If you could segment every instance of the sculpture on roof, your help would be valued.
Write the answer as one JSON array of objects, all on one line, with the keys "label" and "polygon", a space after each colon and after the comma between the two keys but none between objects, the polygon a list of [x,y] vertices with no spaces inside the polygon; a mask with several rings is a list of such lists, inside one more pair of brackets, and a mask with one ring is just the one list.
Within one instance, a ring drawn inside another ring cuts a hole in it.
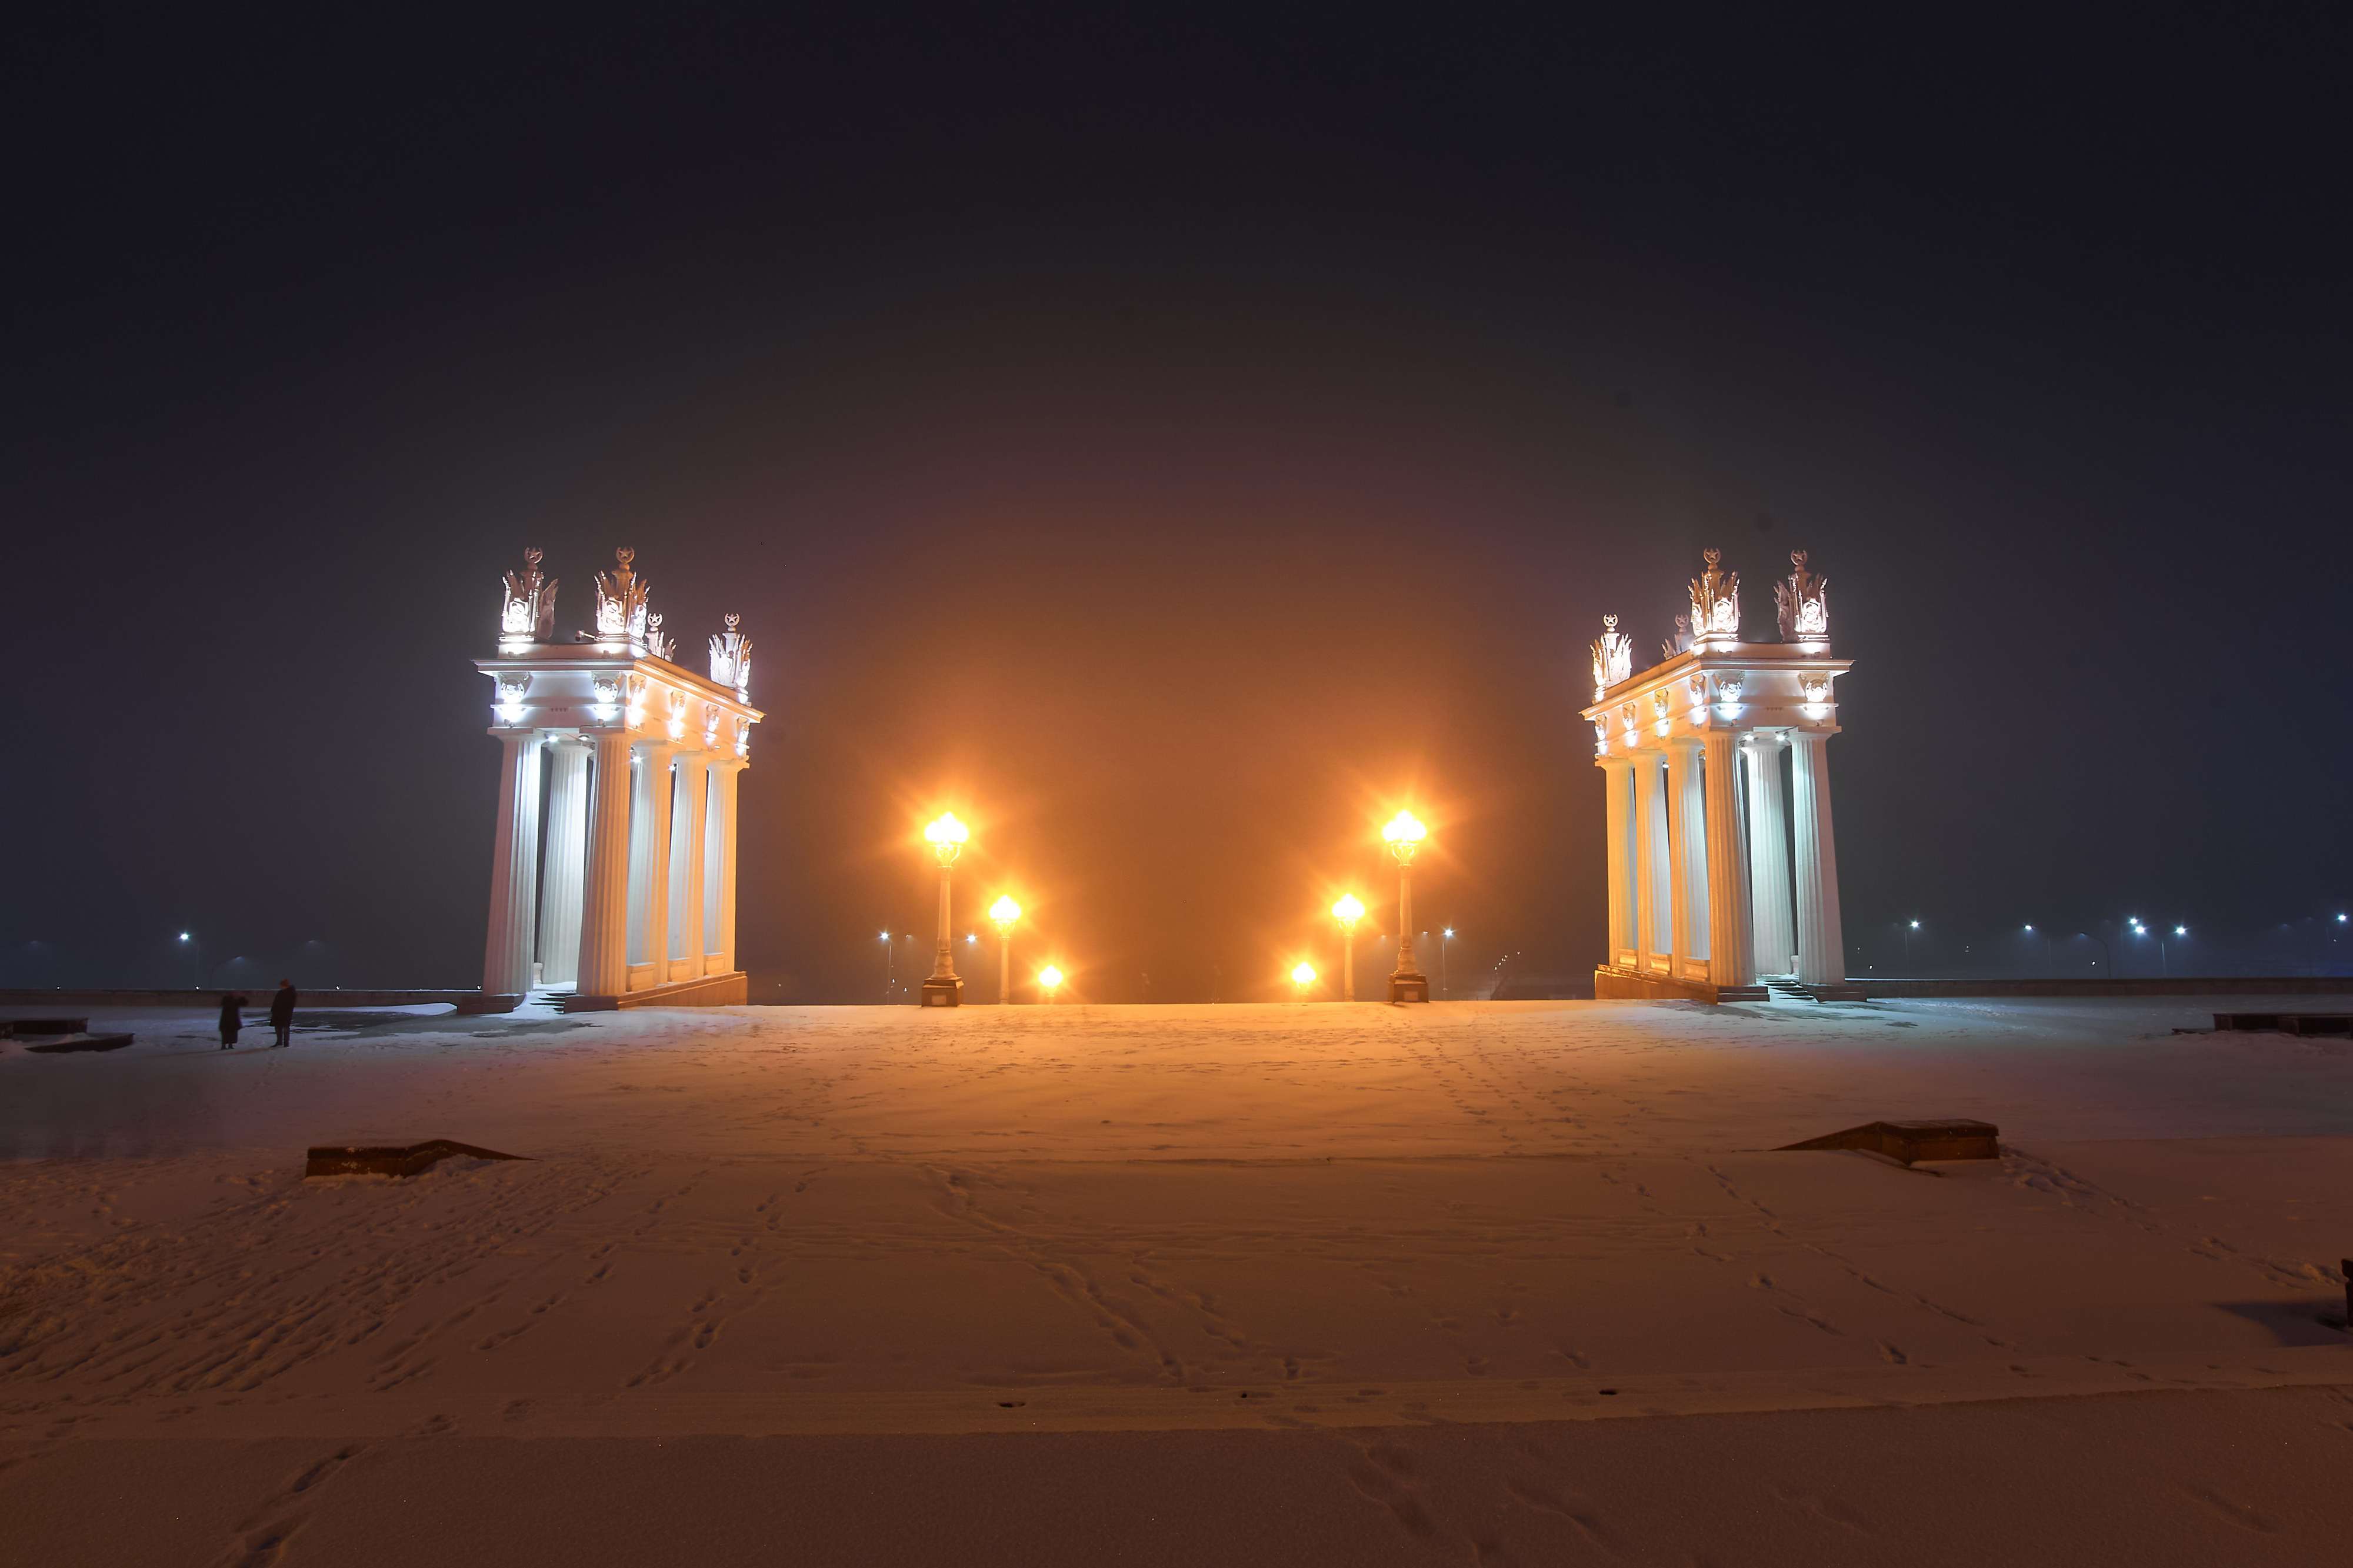
[{"label": "sculpture on roof", "polygon": [[662,615],[655,611],[648,616],[644,639],[645,651],[650,657],[666,660],[672,659],[675,649],[675,640],[662,632]]},{"label": "sculpture on roof", "polygon": [[557,584],[554,579],[543,577],[539,567],[543,558],[542,550],[532,546],[524,551],[524,569],[520,573],[510,571],[504,574],[505,594],[501,615],[501,638],[502,645],[547,640],[552,628]]},{"label": "sculpture on roof", "polygon": [[1793,570],[1791,576],[1775,584],[1780,637],[1786,641],[1828,641],[1827,579],[1808,571],[1808,552],[1793,551],[1790,558]]},{"label": "sculpture on roof", "polygon": [[1674,635],[1662,642],[1662,661],[1672,659],[1693,646],[1690,616],[1678,615],[1674,619]]},{"label": "sculpture on roof", "polygon": [[1609,688],[1629,679],[1631,673],[1632,645],[1630,636],[1617,630],[1619,617],[1614,615],[1604,615],[1604,634],[1591,645],[1596,701],[1599,700]]},{"label": "sculpture on roof", "polygon": [[732,613],[723,616],[725,630],[710,637],[710,677],[714,684],[733,688],[740,700],[747,700],[751,641],[739,628],[741,616]]},{"label": "sculpture on roof", "polygon": [[1721,551],[1710,549],[1704,552],[1705,568],[1701,577],[1691,582],[1689,589],[1691,605],[1690,629],[1695,642],[1714,638],[1738,640],[1740,619],[1737,574],[1720,571]]},{"label": "sculpture on roof", "polygon": [[603,642],[628,642],[635,650],[644,650],[649,626],[648,582],[633,571],[634,549],[624,547],[617,550],[615,570],[596,573],[596,623],[593,640]]}]

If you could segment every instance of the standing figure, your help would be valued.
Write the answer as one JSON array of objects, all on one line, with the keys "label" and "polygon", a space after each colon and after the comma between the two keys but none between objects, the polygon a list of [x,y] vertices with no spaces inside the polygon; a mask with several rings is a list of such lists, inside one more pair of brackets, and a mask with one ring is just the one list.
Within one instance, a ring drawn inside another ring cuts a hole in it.
[{"label": "standing figure", "polygon": [[221,1004],[218,1024],[222,1050],[229,1050],[236,1045],[242,1026],[240,1008],[249,1003],[244,994],[231,992],[224,994]]},{"label": "standing figure", "polygon": [[269,1021],[276,1033],[276,1040],[272,1048],[281,1048],[289,1046],[291,1024],[298,994],[290,979],[282,979],[269,1006]]}]

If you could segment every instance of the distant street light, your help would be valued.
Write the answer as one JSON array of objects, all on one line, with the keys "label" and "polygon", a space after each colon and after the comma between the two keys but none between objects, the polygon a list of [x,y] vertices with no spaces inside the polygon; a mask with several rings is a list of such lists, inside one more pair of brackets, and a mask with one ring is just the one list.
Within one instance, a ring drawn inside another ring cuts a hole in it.
[{"label": "distant street light", "polygon": [[1303,960],[1291,970],[1291,978],[1295,989],[1296,999],[1303,1003],[1306,1000],[1308,992],[1317,978],[1316,972],[1310,963]]},{"label": "distant street light", "polygon": [[2030,936],[2040,935],[2044,956],[2044,968],[2047,973],[2053,966],[2048,932],[2037,933],[2037,928],[2030,922],[2023,926],[2024,932]]},{"label": "distant street light", "polygon": [[178,935],[178,942],[189,948],[194,964],[195,988],[200,991],[204,985],[205,976],[201,948],[201,944],[195,942],[191,931],[184,930]]},{"label": "distant street light", "polygon": [[1902,930],[1905,967],[1908,973],[1911,969],[1910,950],[1910,942],[1911,933],[1919,930],[1921,923],[1917,919],[1912,919]]},{"label": "distant street light", "polygon": [[1051,1005],[1056,999],[1057,991],[1066,976],[1056,965],[1050,963],[1039,972],[1037,979],[1044,994],[1046,1002]]},{"label": "distant street light", "polygon": [[1451,942],[1455,934],[1455,930],[1451,924],[1443,927],[1441,942],[1441,968],[1440,990],[1441,999],[1451,998],[1451,992],[1447,979],[1448,966],[1448,952]]},{"label": "distant street light", "polygon": [[1342,930],[1344,948],[1344,1001],[1355,1001],[1353,957],[1356,928],[1365,912],[1365,908],[1361,901],[1351,893],[1344,893],[1331,908],[1331,914]]},{"label": "distant street light", "polygon": [[1428,981],[1418,970],[1413,947],[1413,927],[1411,912],[1410,868],[1416,851],[1427,836],[1426,826],[1409,811],[1400,809],[1383,829],[1383,837],[1400,869],[1398,900],[1400,939],[1398,965],[1389,978],[1388,999],[1392,1004],[1429,1002]]},{"label": "distant street light", "polygon": [[1001,895],[989,909],[988,914],[1000,937],[1000,974],[999,1005],[1009,1003],[1009,941],[1011,931],[1021,916],[1021,907],[1008,895]]},{"label": "distant street light", "polygon": [[924,827],[923,837],[932,846],[940,870],[937,936],[934,971],[921,988],[923,1006],[955,1006],[960,1004],[963,981],[955,973],[949,925],[951,908],[951,870],[969,836],[968,829],[951,813],[944,813]]},{"label": "distant street light", "polygon": [[886,930],[878,933],[878,937],[884,946],[886,960],[886,984],[884,999],[887,1004],[895,990],[895,944],[892,940],[892,934]]},{"label": "distant street light", "polygon": [[2104,958],[2111,971],[2111,977],[2114,976],[2113,956],[2106,941],[2087,931],[2078,931],[2077,935],[2078,939],[2092,941],[2099,945],[2104,954]]}]

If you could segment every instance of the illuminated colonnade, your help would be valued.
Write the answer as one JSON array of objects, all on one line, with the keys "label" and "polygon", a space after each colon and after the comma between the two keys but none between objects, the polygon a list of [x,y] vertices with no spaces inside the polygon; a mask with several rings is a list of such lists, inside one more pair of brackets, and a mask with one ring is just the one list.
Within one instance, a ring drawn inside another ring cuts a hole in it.
[{"label": "illuminated colonnade", "polygon": [[527,550],[523,572],[507,574],[498,657],[474,662],[494,682],[491,734],[502,743],[501,774],[480,1009],[502,1010],[537,986],[567,992],[566,1008],[742,1004],[747,982],[736,961],[737,775],[748,764],[750,727],[764,716],[747,704],[750,643],[733,615],[711,639],[708,679],[680,667],[626,548],[613,571],[596,574],[596,627],[564,644],[552,640],[555,584],[539,572],[540,552]]},{"label": "illuminated colonnade", "polygon": [[1808,571],[1804,552],[1792,554],[1792,575],[1778,584],[1780,641],[1742,641],[1737,574],[1720,571],[1718,552],[1706,552],[1706,571],[1691,584],[1691,609],[1652,668],[1632,670],[1632,641],[1611,615],[1594,647],[1594,701],[1583,713],[1595,729],[1597,765],[1605,773],[1609,953],[1596,971],[1596,996],[1762,997],[1759,975],[1788,976],[1805,985],[1841,985],[1846,983],[1826,745],[1839,729],[1832,683],[1852,662],[1830,657],[1825,580]]}]

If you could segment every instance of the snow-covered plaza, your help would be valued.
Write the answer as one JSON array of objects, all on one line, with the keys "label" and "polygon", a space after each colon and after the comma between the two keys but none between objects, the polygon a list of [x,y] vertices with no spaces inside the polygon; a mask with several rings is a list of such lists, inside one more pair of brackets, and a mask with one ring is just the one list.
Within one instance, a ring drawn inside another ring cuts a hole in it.
[{"label": "snow-covered plaza", "polygon": [[[2353,1358],[2337,1260],[2353,1247],[2353,1050],[2345,1040],[2213,1033],[2196,998],[1702,1006],[1590,1003],[1184,1007],[734,1008],[463,1018],[428,1009],[306,1014],[291,1049],[219,1051],[203,1017],[100,1012],[138,1043],[102,1056],[0,1055],[0,1531],[10,1561],[65,1563],[675,1563],[762,1550],[779,1562],[1366,1563],[2322,1562],[2342,1547],[2353,1444]],[[1905,1168],[1874,1155],[1770,1152],[1862,1121],[1972,1117],[2000,1125],[2001,1160]],[[526,1155],[520,1163],[454,1161],[411,1179],[302,1179],[307,1145],[438,1138]]]}]

